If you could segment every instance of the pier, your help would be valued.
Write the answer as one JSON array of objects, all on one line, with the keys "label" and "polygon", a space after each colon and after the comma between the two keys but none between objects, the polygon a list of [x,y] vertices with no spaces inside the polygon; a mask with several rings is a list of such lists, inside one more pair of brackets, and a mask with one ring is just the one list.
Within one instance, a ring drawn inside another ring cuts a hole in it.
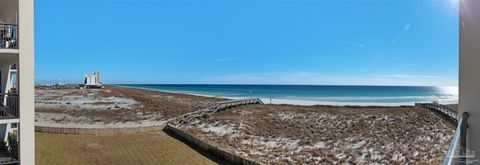
[{"label": "pier", "polygon": [[238,106],[252,104],[263,104],[263,102],[258,98],[251,98],[249,99],[245,99],[233,100],[218,102],[213,105],[209,107],[210,111],[215,112],[226,110],[226,109]]},{"label": "pier", "polygon": [[428,109],[441,115],[451,122],[456,124],[458,121],[458,115],[456,111],[444,105],[436,103],[415,103],[415,105],[416,107]]},{"label": "pier", "polygon": [[188,113],[178,117],[173,118],[167,123],[177,123],[183,125],[202,118],[207,115],[226,110],[227,109],[238,106],[253,104],[263,104],[263,102],[258,98],[247,98],[249,99],[245,99],[231,100],[218,102],[205,109],[199,110],[194,112]]}]

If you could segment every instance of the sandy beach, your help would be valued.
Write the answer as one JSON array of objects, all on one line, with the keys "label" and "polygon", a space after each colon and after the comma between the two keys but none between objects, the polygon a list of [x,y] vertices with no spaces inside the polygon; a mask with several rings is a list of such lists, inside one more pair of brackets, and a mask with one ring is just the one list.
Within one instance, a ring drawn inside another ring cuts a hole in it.
[{"label": "sandy beach", "polygon": [[[437,164],[441,162],[447,150],[455,127],[445,119],[430,111],[409,106],[331,106],[319,105],[311,106],[289,105],[282,103],[281,105],[271,104],[241,106],[217,113],[208,115],[204,118],[190,123],[176,126],[192,135],[220,148],[244,157],[266,164],[329,164],[346,163],[365,164],[369,163],[386,164],[403,164],[408,163]],[[84,89],[36,90],[36,125],[43,126],[51,126],[85,128],[108,128],[164,125],[167,120],[187,113],[203,109],[226,98],[213,97],[113,86],[106,89]],[[457,105],[448,105],[456,110]]]},{"label": "sandy beach", "polygon": [[198,96],[176,93],[171,93],[156,91],[112,86],[105,89],[36,89],[35,106],[35,118],[37,126],[54,126],[80,128],[106,128],[129,127],[160,125],[165,124],[166,120],[183,114],[205,108],[214,103],[225,99],[219,98]]},{"label": "sandy beach", "polygon": [[262,163],[271,164],[340,164],[344,163],[363,164],[404,164],[409,163],[432,164],[438,164],[442,162],[455,129],[453,124],[428,110],[411,107],[353,107],[331,106],[304,106],[282,105],[251,105],[238,107],[214,114],[204,120],[184,125],[177,125],[182,129],[214,145],[231,152]]}]

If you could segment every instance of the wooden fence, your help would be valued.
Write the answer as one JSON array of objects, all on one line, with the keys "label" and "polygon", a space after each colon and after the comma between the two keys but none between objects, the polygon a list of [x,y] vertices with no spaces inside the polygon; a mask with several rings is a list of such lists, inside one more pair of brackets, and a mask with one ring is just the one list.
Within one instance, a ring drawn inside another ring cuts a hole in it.
[{"label": "wooden fence", "polygon": [[121,133],[134,133],[143,132],[160,131],[166,126],[164,125],[156,125],[154,126],[133,127],[119,128],[75,128],[57,127],[35,126],[35,131],[38,132],[50,133],[65,134],[79,134],[100,135],[112,134]]},{"label": "wooden fence", "polygon": [[226,151],[222,150],[203,141],[181,130],[167,124],[164,130],[167,132],[171,133],[196,146],[203,150],[208,152],[216,156],[221,159],[229,162],[236,165],[256,165],[260,164],[253,161],[236,155]]},{"label": "wooden fence", "polygon": [[[164,124],[162,125],[147,126],[135,127],[113,128],[79,128],[59,127],[35,126],[35,131],[38,132],[50,133],[65,134],[79,134],[102,135],[108,134],[125,133],[136,133],[140,132],[161,131],[165,126]],[[249,104],[262,104],[261,99],[243,99],[241,100],[234,100],[219,102],[206,109],[209,111],[213,111],[213,113],[230,108],[236,106],[244,105]],[[196,110],[195,112],[180,116],[183,117],[193,115],[195,115]],[[177,118],[172,118],[171,120]]]}]

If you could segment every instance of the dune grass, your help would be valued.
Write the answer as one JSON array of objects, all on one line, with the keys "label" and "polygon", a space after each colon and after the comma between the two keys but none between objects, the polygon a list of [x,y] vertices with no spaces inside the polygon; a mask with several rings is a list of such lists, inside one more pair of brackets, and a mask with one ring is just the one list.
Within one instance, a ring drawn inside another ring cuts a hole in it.
[{"label": "dune grass", "polygon": [[61,165],[76,164],[86,164],[90,165],[97,164],[153,164],[157,165],[166,164],[215,164],[215,163],[196,151],[190,148],[185,144],[169,136],[163,132],[157,132],[139,133],[93,136],[95,135],[71,135],[43,133],[36,133],[36,164],[42,165],[63,164]]}]

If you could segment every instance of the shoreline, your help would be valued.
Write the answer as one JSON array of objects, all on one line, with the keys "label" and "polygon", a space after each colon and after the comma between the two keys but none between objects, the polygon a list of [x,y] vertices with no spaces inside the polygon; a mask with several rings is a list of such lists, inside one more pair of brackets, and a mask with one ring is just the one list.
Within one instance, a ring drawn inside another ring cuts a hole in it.
[{"label": "shoreline", "polygon": [[[345,102],[323,101],[314,100],[300,99],[294,99],[270,98],[258,97],[264,104],[281,105],[307,106],[323,105],[328,106],[360,106],[364,107],[371,106],[385,106],[389,107],[406,106],[414,106],[416,102],[410,102],[388,103],[376,103],[354,102]],[[192,92],[182,91],[175,91],[156,89],[137,87],[128,86],[120,85],[109,85],[111,86],[115,86],[128,88],[148,90],[153,91],[157,91],[169,93],[182,94],[188,95],[206,97],[213,98],[232,99],[230,100],[239,99],[244,99],[252,97],[234,97],[214,95],[196,93]],[[454,104],[458,104],[458,101],[449,102],[445,101],[446,102],[438,102],[441,104],[449,105]]]}]

